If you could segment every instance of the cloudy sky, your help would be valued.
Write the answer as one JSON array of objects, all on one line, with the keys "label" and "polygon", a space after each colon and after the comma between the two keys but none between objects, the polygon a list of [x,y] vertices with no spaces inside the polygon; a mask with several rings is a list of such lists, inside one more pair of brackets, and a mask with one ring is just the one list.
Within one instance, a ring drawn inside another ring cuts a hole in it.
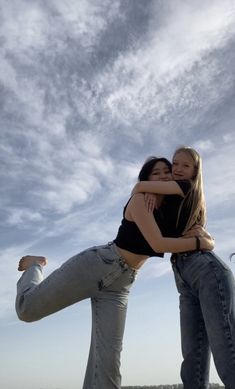
[{"label": "cloudy sky", "polygon": [[[127,200],[142,163],[150,155],[171,157],[176,147],[183,144],[197,148],[203,158],[204,180],[208,212],[208,229],[216,239],[216,252],[235,270],[235,265],[228,262],[229,253],[235,251],[234,233],[235,227],[235,152],[234,110],[235,98],[235,0],[50,0],[0,0],[0,161],[0,216],[0,338],[0,363],[3,368],[0,373],[0,380],[5,389],[81,389],[88,354],[90,333],[90,304],[86,301],[33,324],[19,322],[14,311],[15,285],[20,274],[16,271],[18,259],[26,254],[45,255],[50,259],[45,276],[70,256],[91,245],[108,242],[114,238],[122,215],[122,208]],[[178,309],[178,298],[169,262],[169,255],[163,259],[151,258],[142,270],[131,291],[122,359],[123,385],[180,383],[179,371],[181,360]],[[220,382],[213,365],[210,382]]]}]

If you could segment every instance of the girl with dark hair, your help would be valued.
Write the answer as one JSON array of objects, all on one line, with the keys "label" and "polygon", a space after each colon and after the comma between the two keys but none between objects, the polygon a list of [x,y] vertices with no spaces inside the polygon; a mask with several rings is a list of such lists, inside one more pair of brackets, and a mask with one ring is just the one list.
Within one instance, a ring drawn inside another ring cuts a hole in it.
[{"label": "girl with dark hair", "polygon": [[[158,158],[153,156],[151,157],[150,157],[146,160],[139,173],[138,178],[139,181],[148,181],[149,179],[149,177],[153,170],[155,165],[160,167],[160,163],[162,163],[161,165],[164,170],[168,173],[172,171],[172,166],[171,162],[167,159],[162,157],[160,158]],[[167,180],[169,180],[169,175],[168,177],[167,175]],[[172,176],[170,176],[170,177],[172,180]]]},{"label": "girl with dark hair", "polygon": [[[144,196],[141,192],[132,196],[125,208],[122,222],[115,240],[108,244],[92,247],[74,256],[43,280],[42,270],[47,261],[45,257],[25,256],[20,260],[18,270],[24,272],[17,285],[16,309],[19,319],[28,322],[33,322],[87,298],[91,298],[92,310],[92,333],[90,351],[83,389],[117,389],[121,389],[120,359],[129,291],[138,270],[150,256],[163,256],[162,252],[178,252],[196,249],[199,240],[192,237],[187,239],[163,238],[157,223],[161,224],[161,219],[156,209],[153,213],[146,210]],[[155,158],[145,164],[141,170],[145,179],[153,181],[158,180],[165,181],[171,179],[170,163],[162,159]],[[203,237],[200,242],[201,248],[208,249],[213,248],[213,241],[208,237]]]}]

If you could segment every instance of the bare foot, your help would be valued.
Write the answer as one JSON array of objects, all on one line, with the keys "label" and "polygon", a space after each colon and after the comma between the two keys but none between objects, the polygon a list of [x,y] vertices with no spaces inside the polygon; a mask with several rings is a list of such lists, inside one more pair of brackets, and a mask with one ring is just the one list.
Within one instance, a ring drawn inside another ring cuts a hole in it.
[{"label": "bare foot", "polygon": [[20,261],[19,260],[18,270],[20,271],[24,271],[28,269],[28,268],[34,264],[39,264],[43,266],[44,266],[47,264],[47,260],[45,257],[39,256],[32,256],[29,255],[22,257]]}]

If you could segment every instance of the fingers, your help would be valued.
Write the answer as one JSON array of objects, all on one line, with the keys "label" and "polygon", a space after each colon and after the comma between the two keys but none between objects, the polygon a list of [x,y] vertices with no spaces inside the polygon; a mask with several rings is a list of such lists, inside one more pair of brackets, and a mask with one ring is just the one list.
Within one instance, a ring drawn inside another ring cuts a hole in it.
[{"label": "fingers", "polygon": [[194,227],[187,231],[184,235],[184,237],[188,237],[186,238],[192,237],[196,237],[194,236],[200,237],[211,238],[211,236],[203,227],[199,225],[195,225]]},{"label": "fingers", "polygon": [[144,195],[145,203],[147,210],[152,213],[154,210],[157,204],[156,196],[150,193],[145,193]]},{"label": "fingers", "polygon": [[148,201],[147,201],[146,205],[149,212],[153,212],[153,211],[155,207],[155,203],[151,200],[150,200]]},{"label": "fingers", "polygon": [[183,234],[183,238],[184,237],[188,238],[197,236],[200,237],[199,233],[196,231],[191,230],[187,231],[187,232]]}]

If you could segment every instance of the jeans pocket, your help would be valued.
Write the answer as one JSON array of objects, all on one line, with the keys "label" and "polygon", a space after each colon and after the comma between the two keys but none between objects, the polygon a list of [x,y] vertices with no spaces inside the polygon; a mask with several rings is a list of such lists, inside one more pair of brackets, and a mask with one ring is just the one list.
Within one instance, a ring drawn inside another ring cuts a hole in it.
[{"label": "jeans pocket", "polygon": [[93,246],[91,247],[90,247],[79,252],[77,255],[81,255],[91,252],[96,252],[97,250],[97,246]]},{"label": "jeans pocket", "polygon": [[177,265],[173,264],[172,267],[175,280],[176,287],[178,291],[179,294],[184,293],[187,288],[188,290],[188,286],[182,277],[178,268]]},{"label": "jeans pocket", "polygon": [[104,246],[102,247],[97,247],[97,254],[101,259],[104,263],[108,264],[112,264],[117,260],[117,256],[112,252],[109,246]]}]

